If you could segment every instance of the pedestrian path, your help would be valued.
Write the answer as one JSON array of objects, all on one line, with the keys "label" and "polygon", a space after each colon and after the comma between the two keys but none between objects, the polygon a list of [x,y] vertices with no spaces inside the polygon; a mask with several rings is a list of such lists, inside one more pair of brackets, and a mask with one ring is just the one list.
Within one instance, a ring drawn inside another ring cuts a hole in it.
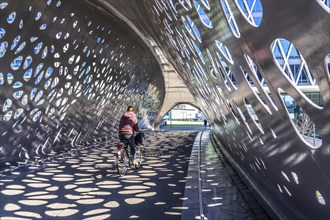
[{"label": "pedestrian path", "polygon": [[209,130],[202,131],[194,130],[186,131],[182,130],[150,131],[146,132],[145,146],[143,150],[144,161],[140,169],[132,169],[123,177],[118,176],[114,165],[116,140],[99,141],[80,148],[72,153],[65,153],[43,164],[35,164],[5,175],[0,176],[0,220],[54,219],[89,220],[116,219],[121,220],[129,219],[158,220],[201,219],[212,219],[216,220],[229,219],[258,219],[254,208],[252,212],[240,192],[235,175],[229,176],[228,167],[211,145],[209,137]]},{"label": "pedestrian path", "polygon": [[183,204],[184,207],[190,207],[182,211],[181,220],[202,219],[224,220],[237,219],[260,219],[264,220],[269,219],[260,206],[246,187],[224,158],[220,151],[215,149],[210,140],[210,130],[206,130],[199,133],[195,140],[191,154],[184,197],[186,198]]},{"label": "pedestrian path", "polygon": [[92,220],[113,219],[118,220],[135,219],[152,220],[156,219],[163,220],[178,220],[181,216],[184,190],[192,145],[198,132],[194,131],[155,131],[146,133],[145,147],[143,153],[145,161],[140,169],[131,169],[123,178],[117,175],[116,168],[112,166],[115,158],[114,153],[116,148],[115,140],[101,141],[96,143],[92,143],[87,147],[72,154],[66,153],[59,157],[42,165],[33,165],[4,176],[0,176],[0,220],[11,220],[44,219]]}]

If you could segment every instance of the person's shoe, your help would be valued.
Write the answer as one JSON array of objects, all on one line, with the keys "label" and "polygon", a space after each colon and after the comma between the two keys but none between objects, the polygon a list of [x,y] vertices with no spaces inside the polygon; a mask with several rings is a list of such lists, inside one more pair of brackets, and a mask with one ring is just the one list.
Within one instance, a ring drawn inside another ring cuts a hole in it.
[{"label": "person's shoe", "polygon": [[136,168],[137,168],[138,164],[136,160],[134,160],[132,164],[133,167]]}]

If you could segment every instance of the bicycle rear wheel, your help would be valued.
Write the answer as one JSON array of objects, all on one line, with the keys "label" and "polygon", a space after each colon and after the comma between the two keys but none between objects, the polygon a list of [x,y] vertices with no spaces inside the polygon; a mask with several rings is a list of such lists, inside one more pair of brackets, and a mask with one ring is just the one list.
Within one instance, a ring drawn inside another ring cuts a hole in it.
[{"label": "bicycle rear wheel", "polygon": [[123,148],[122,150],[118,152],[118,153],[117,170],[119,175],[122,176],[126,174],[130,165],[129,161],[130,163],[128,156],[127,158],[127,154]]},{"label": "bicycle rear wheel", "polygon": [[136,168],[140,168],[142,164],[143,160],[142,153],[142,149],[140,144],[139,144],[137,145],[136,146],[136,161],[137,163]]}]

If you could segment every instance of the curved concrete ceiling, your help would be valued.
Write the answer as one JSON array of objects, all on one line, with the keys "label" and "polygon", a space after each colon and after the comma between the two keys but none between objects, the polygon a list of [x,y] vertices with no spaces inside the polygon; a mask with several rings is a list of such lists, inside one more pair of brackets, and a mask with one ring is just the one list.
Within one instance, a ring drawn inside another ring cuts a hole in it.
[{"label": "curved concrete ceiling", "polygon": [[[154,127],[158,128],[161,121],[164,115],[171,109],[178,104],[183,103],[188,103],[197,107],[200,108],[199,104],[195,100],[191,92],[183,81],[180,77],[176,70],[164,55],[163,50],[155,41],[155,36],[153,36],[153,31],[152,26],[148,25],[149,23],[149,19],[143,11],[145,10],[143,6],[139,0],[124,0],[120,1],[116,0],[98,0],[99,4],[103,5],[103,9],[107,10],[111,13],[115,15],[120,19],[136,33],[151,50],[161,66],[165,81],[165,98],[161,108],[157,116]],[[90,3],[95,3],[95,1],[87,1]]]}]

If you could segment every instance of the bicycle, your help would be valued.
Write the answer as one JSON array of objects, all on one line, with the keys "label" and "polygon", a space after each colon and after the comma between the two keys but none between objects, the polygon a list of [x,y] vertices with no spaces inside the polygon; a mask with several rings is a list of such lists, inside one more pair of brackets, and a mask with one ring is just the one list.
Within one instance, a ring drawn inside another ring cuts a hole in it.
[{"label": "bicycle", "polygon": [[[129,145],[127,140],[123,140],[117,147],[116,159],[116,163],[118,174],[121,176],[125,175],[132,164],[132,161],[130,160],[129,151]],[[139,133],[135,136],[136,152],[136,160],[137,164],[135,167],[136,169],[140,168],[143,161],[142,152],[143,141],[144,137],[144,133]]]}]

